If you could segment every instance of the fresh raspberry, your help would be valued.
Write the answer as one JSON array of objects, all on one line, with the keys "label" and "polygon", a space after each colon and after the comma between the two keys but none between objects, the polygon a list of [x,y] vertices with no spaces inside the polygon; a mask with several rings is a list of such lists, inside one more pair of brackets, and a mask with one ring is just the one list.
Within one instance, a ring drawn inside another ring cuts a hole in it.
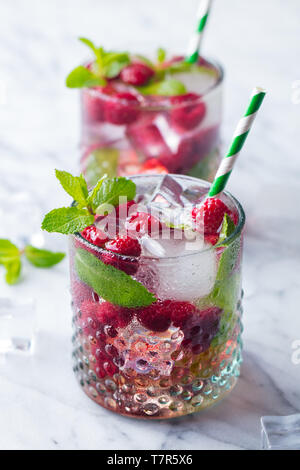
[{"label": "fresh raspberry", "polygon": [[136,212],[135,214],[131,215],[125,224],[125,228],[127,229],[129,233],[135,234],[138,233],[142,235],[146,234],[154,236],[154,235],[159,233],[162,229],[162,225],[160,221],[155,217],[150,214],[143,212]]},{"label": "fresh raspberry", "polygon": [[116,328],[123,328],[128,325],[133,317],[133,311],[130,309],[124,307],[120,307],[112,304],[108,302],[103,302],[96,306],[98,307],[95,310],[95,316],[98,322],[103,326],[107,325]]},{"label": "fresh raspberry", "polygon": [[103,87],[96,87],[89,89],[83,91],[83,108],[86,114],[87,118],[89,122],[99,122],[104,121],[105,111],[105,97],[102,95],[113,95],[116,93],[114,88],[110,85]]},{"label": "fresh raspberry", "polygon": [[108,250],[122,255],[138,257],[141,255],[141,248],[140,244],[138,240],[125,235],[125,236],[118,237],[113,240],[106,242],[105,247]]},{"label": "fresh raspberry", "polygon": [[182,329],[184,335],[183,346],[191,350],[195,354],[200,354],[208,349],[212,340],[217,333],[218,332],[221,315],[223,311],[217,307],[209,307],[208,309],[202,310],[195,309],[194,313],[190,315],[188,320],[183,324]]},{"label": "fresh raspberry", "polygon": [[138,109],[139,102],[136,96],[131,93],[127,92],[119,92],[114,95],[114,99],[107,101],[105,105],[105,120],[110,123],[114,124],[119,125],[129,124],[136,120],[138,113]]},{"label": "fresh raspberry", "polygon": [[196,311],[196,307],[192,304],[188,302],[185,302],[173,301],[169,303],[172,310],[172,317],[173,324],[177,327],[183,328],[192,316]]},{"label": "fresh raspberry", "polygon": [[167,168],[163,165],[156,159],[155,158],[151,158],[146,161],[142,166],[140,170],[140,173],[145,174],[167,174],[168,172]]},{"label": "fresh raspberry", "polygon": [[138,268],[138,260],[133,258],[131,259],[125,260],[127,259],[122,259],[119,255],[111,251],[107,251],[103,253],[102,252],[100,258],[103,263],[107,265],[110,265],[120,270],[125,272],[126,274],[133,275],[137,272]]},{"label": "fresh raspberry", "polygon": [[82,236],[89,242],[97,246],[101,247],[105,246],[104,245],[109,239],[105,233],[98,229],[93,225],[86,227],[81,233]]},{"label": "fresh raspberry", "polygon": [[167,330],[171,324],[171,318],[172,310],[170,307],[170,301],[157,301],[157,302],[149,306],[139,310],[137,313],[137,317],[142,325],[150,330],[157,332],[162,332]]},{"label": "fresh raspberry", "polygon": [[127,130],[127,134],[129,139],[134,147],[147,159],[154,158],[170,172],[174,172],[176,167],[176,162],[174,158],[174,155],[164,140],[159,130],[156,125],[147,123],[146,125],[142,125],[132,126]]},{"label": "fresh raspberry", "polygon": [[136,63],[128,66],[122,69],[120,76],[123,82],[132,85],[137,86],[145,85],[154,74],[154,70],[148,66],[144,64],[140,63]]},{"label": "fresh raspberry", "polygon": [[217,236],[221,228],[225,212],[230,215],[231,211],[221,199],[217,198],[207,198],[198,208],[197,206],[193,208],[191,214],[196,226],[196,230],[203,233],[205,237],[213,236]]},{"label": "fresh raspberry", "polygon": [[194,93],[187,93],[187,94],[176,96],[171,97],[170,101],[174,107],[172,108],[170,117],[171,119],[171,123],[180,127],[186,130],[190,130],[200,124],[204,117],[206,113],[206,107],[200,96]]},{"label": "fresh raspberry", "polygon": [[129,214],[130,208],[136,204],[134,200],[130,201],[129,201],[126,203],[118,205],[115,209],[116,217],[118,219],[125,219],[127,218]]}]

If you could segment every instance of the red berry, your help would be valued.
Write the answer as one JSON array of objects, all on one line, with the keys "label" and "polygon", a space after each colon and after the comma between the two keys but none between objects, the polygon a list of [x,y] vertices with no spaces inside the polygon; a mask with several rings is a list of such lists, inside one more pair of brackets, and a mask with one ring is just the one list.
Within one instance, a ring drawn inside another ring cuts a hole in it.
[{"label": "red berry", "polygon": [[192,129],[201,123],[206,113],[206,108],[205,104],[201,99],[199,95],[192,93],[187,93],[187,94],[176,96],[171,97],[171,102],[174,106],[171,111],[171,120],[172,124],[178,125],[184,129],[188,130]]},{"label": "red berry", "polygon": [[91,243],[102,248],[104,245],[109,239],[105,233],[98,229],[93,225],[86,227],[81,233],[84,238]]},{"label": "red berry", "polygon": [[175,172],[177,163],[174,155],[164,140],[158,128],[153,124],[148,124],[146,125],[139,125],[129,128],[127,132],[128,137],[134,147],[146,158],[155,158],[159,164],[163,165],[169,172]]},{"label": "red berry", "polygon": [[138,114],[138,110],[139,102],[136,96],[131,93],[127,92],[121,92],[114,95],[113,99],[107,101],[105,105],[105,120],[110,123],[118,125],[122,125],[131,123],[136,120]]},{"label": "red berry", "polygon": [[210,307],[202,311],[195,308],[195,309],[193,314],[189,316],[188,320],[181,327],[184,334],[183,346],[192,350],[193,354],[199,354],[205,351],[209,348],[211,341],[218,332],[221,315],[223,311],[217,307]]},{"label": "red berry", "polygon": [[135,205],[136,204],[134,200],[130,201],[126,202],[128,203],[121,204],[119,205],[115,208],[116,218],[120,219],[125,219],[127,218],[131,207]]},{"label": "red berry", "polygon": [[159,233],[162,229],[162,225],[160,221],[155,217],[150,214],[142,212],[136,212],[126,221],[125,226],[127,230],[133,234],[138,233],[142,235],[146,234],[154,236],[154,235]]},{"label": "red berry", "polygon": [[172,318],[173,324],[177,327],[183,328],[186,324],[188,321],[196,311],[196,307],[192,304],[188,302],[171,301],[170,307],[172,310]]},{"label": "red berry", "polygon": [[106,325],[111,326],[116,328],[119,327],[123,328],[129,324],[133,316],[133,311],[127,308],[114,305],[108,302],[103,302],[96,307],[95,312],[96,318],[99,323],[104,326]]},{"label": "red berry", "polygon": [[154,74],[153,69],[146,65],[141,63],[136,63],[128,66],[122,69],[120,76],[123,82],[132,85],[137,86],[145,85]]},{"label": "red berry", "polygon": [[155,158],[151,158],[146,161],[143,165],[140,170],[140,173],[145,174],[167,174],[168,172],[167,168],[163,165],[156,159]]},{"label": "red berry", "polygon": [[107,242],[106,241],[105,247],[106,249],[115,253],[116,253],[128,256],[132,256],[137,257],[141,255],[141,248],[140,244],[138,240],[125,235],[126,236],[121,236]]},{"label": "red berry", "polygon": [[220,231],[225,213],[230,215],[231,213],[230,209],[226,206],[222,200],[218,198],[207,198],[198,208],[197,206],[192,209],[191,215],[194,220],[197,231],[204,233],[205,238],[212,236],[218,236]]},{"label": "red berry", "polygon": [[86,114],[88,121],[92,122],[94,121],[99,122],[104,121],[105,109],[105,96],[102,95],[111,95],[115,94],[115,90],[112,86],[108,85],[104,87],[96,87],[87,89],[83,91],[83,109]]},{"label": "red berry", "polygon": [[157,332],[162,332],[167,330],[171,324],[171,315],[172,311],[170,307],[170,301],[157,301],[157,302],[149,306],[139,310],[137,313],[137,317],[142,325],[150,330]]}]

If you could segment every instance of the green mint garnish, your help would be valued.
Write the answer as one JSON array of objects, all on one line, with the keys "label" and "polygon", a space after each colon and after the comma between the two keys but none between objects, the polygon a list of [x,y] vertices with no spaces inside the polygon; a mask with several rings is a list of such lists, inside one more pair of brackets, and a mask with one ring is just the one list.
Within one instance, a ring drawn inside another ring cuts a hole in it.
[{"label": "green mint garnish", "polygon": [[224,243],[226,239],[232,235],[235,230],[235,226],[228,214],[225,213],[223,221],[218,244],[219,247],[224,246],[224,251],[220,258],[216,281],[212,292],[206,297],[200,300],[198,304],[199,309],[211,306],[217,306],[223,310],[218,333],[212,341],[212,347],[223,343],[229,338],[236,321],[236,312],[237,302],[239,298],[241,289],[240,282],[240,272],[238,271],[233,273],[239,253],[240,247],[240,238],[237,236],[234,240],[230,240],[230,244]]},{"label": "green mint garnish", "polygon": [[223,252],[219,261],[219,266],[217,276],[217,280],[227,279],[235,267],[240,247],[240,239],[235,237],[235,240],[230,240],[230,243],[225,243],[225,240],[232,235],[235,230],[235,225],[228,214],[225,213],[220,234],[218,244],[218,246],[225,246],[224,252]]},{"label": "green mint garnish", "polygon": [[72,234],[82,230],[86,227],[90,225],[94,222],[94,215],[90,214],[87,209],[80,209],[77,207],[62,207],[64,208],[55,209],[49,212],[44,218],[41,228],[49,232],[55,232],[63,234]]},{"label": "green mint garnish", "polygon": [[105,174],[110,178],[115,177],[117,173],[117,169],[119,157],[119,150],[112,148],[101,148],[93,151],[87,158],[85,165],[85,176],[86,180],[90,186],[95,186],[99,179]]},{"label": "green mint garnish", "polygon": [[122,69],[130,63],[130,61],[128,53],[124,52],[119,53],[106,51],[101,47],[96,47],[92,41],[86,38],[78,38],[81,42],[91,49],[95,57],[95,60],[91,67],[91,70],[83,66],[76,67],[68,76],[66,80],[66,85],[70,88],[75,88],[99,86],[105,86],[108,78],[113,78],[118,76]]},{"label": "green mint garnish", "polygon": [[119,197],[126,197],[129,201],[135,198],[136,192],[136,186],[134,182],[128,179],[123,177],[107,179],[104,179],[102,183],[98,189],[95,193],[93,197],[92,206],[96,213],[102,213],[105,206],[110,205],[115,206],[119,204]]},{"label": "green mint garnish", "polygon": [[59,252],[55,253],[47,250],[42,250],[29,245],[25,246],[24,250],[19,250],[18,247],[8,240],[6,239],[0,239],[0,264],[4,266],[6,270],[6,282],[9,284],[15,284],[19,279],[21,271],[21,259],[23,252],[30,263],[37,267],[50,267],[60,262],[64,258],[65,254]]},{"label": "green mint garnish", "polygon": [[31,245],[27,245],[24,250],[25,255],[28,261],[33,265],[40,268],[46,268],[51,267],[59,263],[65,256],[65,254],[61,252],[54,252],[47,250],[43,249],[39,249]]},{"label": "green mint garnish", "polygon": [[77,66],[74,70],[70,72],[66,79],[66,86],[69,88],[80,88],[85,87],[104,86],[106,83],[106,81],[89,70],[83,66]]},{"label": "green mint garnish", "polygon": [[71,175],[71,174],[65,171],[55,170],[56,177],[60,182],[64,190],[77,202],[79,207],[86,207],[87,204],[88,192],[87,184],[82,174],[79,177]]},{"label": "green mint garnish", "polygon": [[20,250],[11,242],[7,239],[0,239],[0,264],[4,266],[6,270],[6,275],[5,279],[8,284],[12,284],[16,283],[20,275],[21,267],[21,260],[20,262],[21,255]]},{"label": "green mint garnish", "polygon": [[147,95],[173,96],[184,94],[187,92],[185,85],[181,82],[177,80],[173,79],[166,79],[156,82],[152,82],[148,85],[138,87],[138,89],[142,94]]},{"label": "green mint garnish", "polygon": [[90,286],[99,296],[115,305],[130,308],[134,308],[147,306],[156,301],[155,296],[151,293],[140,283],[132,278],[124,272],[110,265],[107,265],[86,250],[78,249],[75,256],[75,265],[76,271],[80,280]]},{"label": "green mint garnish", "polygon": [[136,191],[136,185],[130,180],[124,177],[114,178],[107,178],[106,175],[99,180],[89,195],[87,185],[83,175],[76,177],[67,172],[56,170],[56,175],[65,191],[74,199],[75,205],[52,210],[44,218],[42,225],[42,229],[50,232],[56,232],[64,234],[72,234],[81,231],[86,227],[93,224],[96,214],[102,214],[103,210],[108,210],[107,206],[115,206],[119,204],[119,197],[125,197],[129,201],[135,197]]},{"label": "green mint garnish", "polygon": [[158,63],[163,63],[165,61],[166,57],[166,50],[162,48],[158,48],[157,53],[157,59]]}]

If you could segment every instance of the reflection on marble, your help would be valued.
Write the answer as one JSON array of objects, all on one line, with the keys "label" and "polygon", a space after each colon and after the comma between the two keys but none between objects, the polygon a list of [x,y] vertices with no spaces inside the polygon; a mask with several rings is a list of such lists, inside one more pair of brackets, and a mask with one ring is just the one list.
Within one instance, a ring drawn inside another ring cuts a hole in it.
[{"label": "reflection on marble", "polygon": [[[300,410],[300,365],[292,362],[292,343],[300,337],[300,241],[300,184],[299,141],[300,105],[292,101],[293,83],[300,79],[298,64],[300,49],[298,34],[299,2],[291,0],[287,3],[282,22],[282,4],[279,0],[242,2],[235,0],[215,1],[204,46],[208,54],[219,57],[226,66],[224,145],[228,143],[252,87],[258,84],[270,90],[230,182],[230,190],[243,202],[247,215],[244,267],[244,331],[245,358],[239,383],[230,396],[216,407],[201,414],[166,422],[149,422],[126,419],[102,409],[89,400],[78,387],[72,372],[70,355],[71,317],[68,289],[67,259],[51,270],[42,272],[25,263],[22,283],[10,288],[0,281],[0,296],[22,299],[31,297],[36,299],[39,333],[34,357],[8,355],[0,361],[0,448],[45,449],[252,449],[260,448],[260,415],[292,415]],[[147,50],[165,44],[174,50],[184,50],[198,1],[179,2],[152,0],[153,2],[88,0],[43,0],[1,2],[0,61],[0,184],[6,192],[28,191],[42,212],[69,202],[58,186],[52,173],[55,167],[77,171],[79,129],[78,100],[77,92],[64,89],[64,76],[85,54],[83,47],[76,43],[76,35],[88,36],[112,48],[120,45]],[[45,245],[60,250],[67,244],[63,237],[46,235]],[[230,10],[233,31],[224,19]],[[0,221],[1,236],[10,236]],[[26,220],[16,220],[16,226],[26,224]],[[172,9],[172,23],[167,21]]]}]

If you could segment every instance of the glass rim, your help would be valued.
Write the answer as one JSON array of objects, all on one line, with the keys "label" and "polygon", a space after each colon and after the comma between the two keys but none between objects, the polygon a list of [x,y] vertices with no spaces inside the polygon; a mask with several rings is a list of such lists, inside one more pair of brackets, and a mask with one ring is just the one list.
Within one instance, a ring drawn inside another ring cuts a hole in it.
[{"label": "glass rim", "polygon": [[[180,254],[176,256],[170,256],[161,258],[150,256],[141,255],[139,256],[131,256],[119,254],[114,252],[110,252],[104,248],[99,247],[86,240],[78,231],[72,235],[82,243],[100,254],[104,254],[111,253],[115,259],[131,262],[145,260],[158,261],[163,262],[173,260],[178,260],[189,256],[193,256],[215,250],[218,246],[218,244],[209,246],[202,250],[201,249],[192,251],[189,253]],[[244,210],[239,201],[228,191],[223,192],[227,196],[237,209],[239,218],[234,230],[231,235],[222,240],[220,247],[225,245],[225,249],[229,247],[234,240],[242,233],[246,218]],[[187,179],[195,182],[199,182],[207,184],[208,188],[210,183],[201,179],[185,175],[169,174],[171,176],[181,179]],[[151,178],[162,175],[144,175],[133,175],[128,179]],[[72,204],[74,204],[74,200]]]},{"label": "glass rim", "polygon": [[[179,95],[168,96],[152,95],[146,95],[145,103],[140,102],[136,104],[130,103],[130,107],[134,109],[165,110],[179,108],[186,105],[186,102],[178,103],[170,103],[169,99],[175,96],[181,96]],[[215,59],[209,59],[202,57],[208,64],[213,66],[217,70],[218,74],[216,78],[216,81],[203,92],[199,96],[198,100],[193,101],[193,104],[195,104],[199,101],[201,101],[212,93],[221,86],[224,80],[224,76],[225,74],[224,69],[220,62]],[[81,87],[81,93],[84,91],[89,92],[96,96],[98,96],[107,101],[112,100],[115,102],[121,102],[125,100],[115,97],[111,95],[107,95],[98,89],[102,87],[92,87]],[[162,100],[156,104],[152,104],[147,102],[147,96],[160,96]],[[84,66],[88,65],[91,61],[87,61],[82,64]],[[190,93],[188,89],[186,94]]]}]

